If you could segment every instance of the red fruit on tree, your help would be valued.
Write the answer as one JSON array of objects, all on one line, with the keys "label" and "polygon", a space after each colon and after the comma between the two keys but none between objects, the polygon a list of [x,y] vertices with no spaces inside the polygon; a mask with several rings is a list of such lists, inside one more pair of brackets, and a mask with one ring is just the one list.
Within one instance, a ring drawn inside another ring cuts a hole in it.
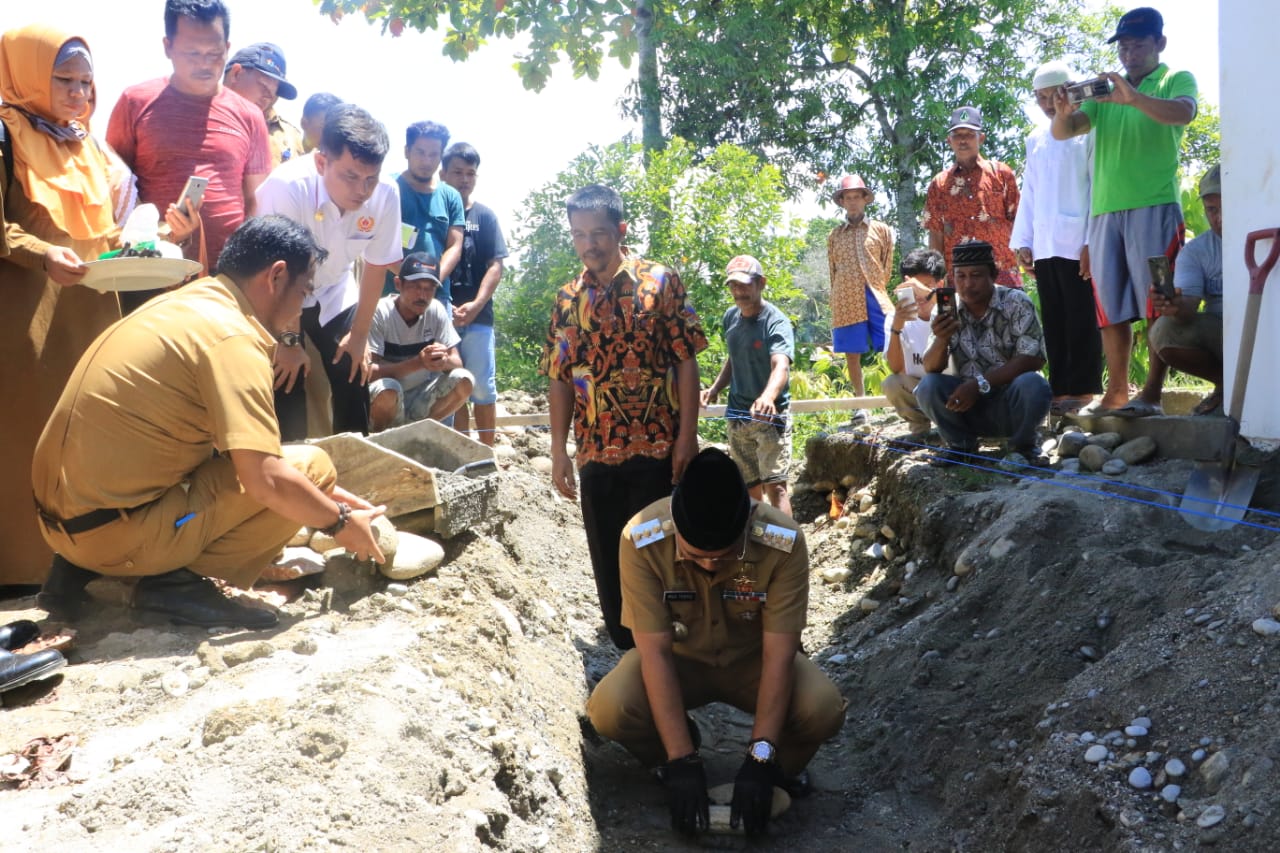
[{"label": "red fruit on tree", "polygon": [[388,28],[394,38],[401,36],[406,26],[401,18],[395,18],[390,21]]}]

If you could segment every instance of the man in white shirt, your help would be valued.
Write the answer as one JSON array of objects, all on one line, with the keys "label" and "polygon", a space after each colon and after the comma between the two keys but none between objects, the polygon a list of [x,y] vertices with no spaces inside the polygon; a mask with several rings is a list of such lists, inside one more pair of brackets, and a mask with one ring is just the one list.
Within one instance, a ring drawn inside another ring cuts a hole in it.
[{"label": "man in white shirt", "polygon": [[428,418],[442,420],[453,414],[465,403],[474,385],[473,375],[464,368],[459,350],[460,335],[453,325],[448,309],[435,297],[441,282],[440,262],[433,256],[419,251],[406,256],[397,275],[393,279],[396,293],[378,300],[368,342],[373,353],[372,380],[369,387],[371,428],[375,433],[386,428]]},{"label": "man in white shirt", "polygon": [[892,373],[881,383],[881,391],[911,429],[906,441],[910,444],[923,443],[931,428],[931,420],[920,408],[915,396],[915,388],[926,373],[923,360],[931,332],[930,321],[933,309],[933,292],[936,287],[945,285],[946,271],[945,261],[940,252],[931,249],[917,248],[906,255],[899,264],[903,281],[894,291],[896,306],[894,313],[886,318],[884,355]]},{"label": "man in white shirt", "polygon": [[[329,255],[316,271],[314,291],[303,304],[301,329],[319,349],[332,390],[334,432],[368,432],[369,401],[367,387],[372,359],[366,342],[385,274],[401,261],[399,195],[394,181],[381,178],[381,167],[390,146],[385,128],[365,110],[347,103],[329,110],[318,150],[307,156],[292,159],[274,170],[256,193],[259,214],[279,213],[308,228]],[[304,383],[297,380],[308,364],[299,335],[282,334],[276,357],[276,408],[284,440],[306,438],[306,401]],[[351,266],[358,257],[364,261],[358,286]]]},{"label": "man in white shirt", "polygon": [[[1089,274],[1086,240],[1090,206],[1092,133],[1057,141],[1048,127],[1034,130],[1027,139],[1021,203],[1014,223],[1010,242],[1023,266],[1033,269],[1037,282],[1052,397],[1051,412],[1060,415],[1083,407],[1102,391],[1102,349],[1092,283]],[[1054,93],[1073,78],[1066,64],[1054,61],[1041,66],[1032,79],[1037,104],[1051,121],[1055,114]]]}]

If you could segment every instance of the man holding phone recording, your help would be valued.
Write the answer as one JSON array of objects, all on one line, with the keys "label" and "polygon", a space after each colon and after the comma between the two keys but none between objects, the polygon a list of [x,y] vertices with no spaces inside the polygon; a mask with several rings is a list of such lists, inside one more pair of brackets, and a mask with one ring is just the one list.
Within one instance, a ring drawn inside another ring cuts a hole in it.
[{"label": "man holding phone recording", "polygon": [[[952,271],[956,287],[953,295],[946,288],[937,291],[937,309],[931,324],[933,336],[923,358],[927,374],[915,389],[920,407],[937,426],[948,448],[930,462],[940,466],[969,462],[982,438],[1007,438],[1011,453],[1007,461],[1038,466],[1048,464],[1038,448],[1036,429],[1049,412],[1051,393],[1048,383],[1039,372],[1045,363],[1043,333],[1031,299],[1019,290],[996,285],[997,266],[992,245],[981,240],[958,244],[952,255]],[[948,295],[954,307],[944,308]]]},{"label": "man holding phone recording", "polygon": [[[1152,307],[1157,317],[1150,330],[1150,345],[1170,367],[1212,382],[1214,390],[1193,409],[1196,415],[1211,414],[1222,409],[1223,344],[1222,339],[1223,320],[1222,209],[1220,167],[1216,165],[1199,181],[1199,193],[1211,229],[1189,242],[1179,256],[1173,279],[1174,297],[1169,300],[1156,286],[1151,289]],[[1197,310],[1203,301],[1203,311]]]},{"label": "man holding phone recording", "polygon": [[1108,379],[1103,396],[1085,412],[1140,417],[1160,413],[1160,395],[1167,368],[1155,347],[1151,347],[1149,378],[1137,398],[1128,399],[1128,370],[1132,339],[1131,322],[1149,316],[1147,257],[1164,254],[1172,262],[1182,246],[1184,233],[1177,173],[1183,128],[1197,115],[1197,89],[1194,77],[1188,72],[1173,72],[1158,59],[1167,44],[1159,11],[1143,6],[1122,15],[1112,39],[1125,73],[1106,72],[1112,93],[1076,104],[1061,87],[1054,96],[1053,137],[1062,141],[1094,131],[1095,145],[1091,214],[1087,240]]},{"label": "man holding phone recording", "polygon": [[375,309],[369,342],[373,356],[372,379],[369,387],[371,431],[377,432],[389,427],[427,418],[442,420],[455,412],[465,403],[474,385],[472,374],[464,369],[458,347],[461,339],[442,303],[434,297],[441,283],[440,265],[436,258],[425,253],[411,253],[401,264],[399,275],[394,277],[396,295],[382,298]]}]

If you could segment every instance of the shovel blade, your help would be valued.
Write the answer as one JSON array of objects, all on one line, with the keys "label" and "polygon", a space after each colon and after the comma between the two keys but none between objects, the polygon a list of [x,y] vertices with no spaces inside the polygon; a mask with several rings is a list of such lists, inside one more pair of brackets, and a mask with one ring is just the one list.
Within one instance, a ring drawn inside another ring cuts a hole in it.
[{"label": "shovel blade", "polygon": [[1209,532],[1226,530],[1242,520],[1246,513],[1260,474],[1260,470],[1252,466],[1228,467],[1219,462],[1200,462],[1192,472],[1180,503],[1183,519],[1194,528]]}]

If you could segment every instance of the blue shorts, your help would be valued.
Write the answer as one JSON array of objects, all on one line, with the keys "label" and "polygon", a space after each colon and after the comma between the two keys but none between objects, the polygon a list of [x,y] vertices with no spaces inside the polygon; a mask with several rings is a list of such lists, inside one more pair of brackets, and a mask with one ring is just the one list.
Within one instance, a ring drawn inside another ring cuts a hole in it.
[{"label": "blue shorts", "polygon": [[494,331],[493,326],[472,323],[457,330],[461,338],[458,348],[464,366],[474,377],[473,393],[469,399],[471,403],[481,405],[494,404],[497,400]]},{"label": "blue shorts", "polygon": [[868,319],[864,322],[833,328],[833,351],[839,353],[865,353],[872,347],[878,352],[885,350],[885,315],[871,288],[865,285],[866,292],[865,297]]}]

